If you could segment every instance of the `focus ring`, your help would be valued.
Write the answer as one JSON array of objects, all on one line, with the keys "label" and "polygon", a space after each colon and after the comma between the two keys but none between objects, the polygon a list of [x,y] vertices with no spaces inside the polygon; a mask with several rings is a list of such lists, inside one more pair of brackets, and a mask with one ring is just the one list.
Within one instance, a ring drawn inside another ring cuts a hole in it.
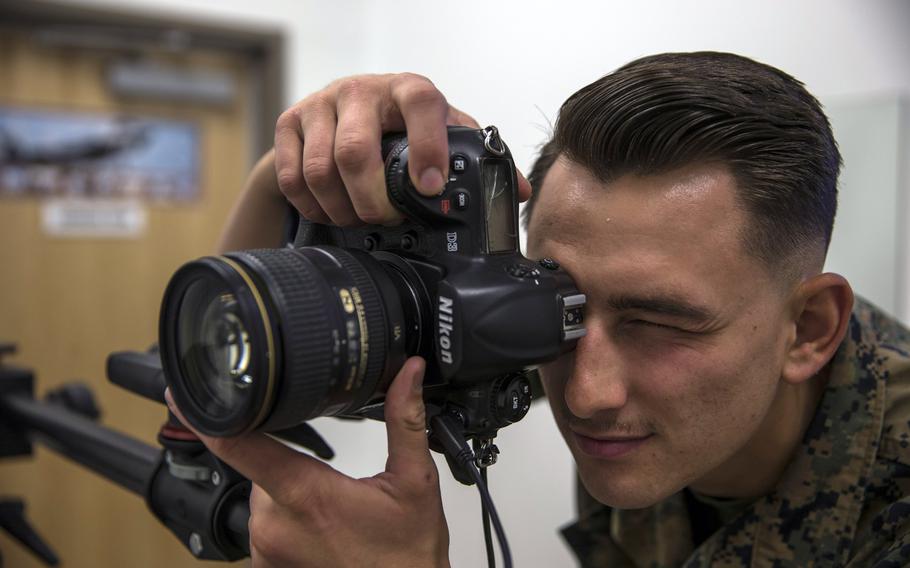
[{"label": "focus ring", "polygon": [[[342,266],[350,275],[361,296],[369,338],[369,349],[365,350],[367,357],[367,362],[362,385],[356,391],[347,410],[355,410],[359,408],[375,393],[377,384],[383,371],[388,353],[388,337],[386,325],[387,318],[377,285],[369,274],[361,261],[348,251],[340,248],[333,248],[332,253]],[[368,257],[363,260],[373,260]]]}]

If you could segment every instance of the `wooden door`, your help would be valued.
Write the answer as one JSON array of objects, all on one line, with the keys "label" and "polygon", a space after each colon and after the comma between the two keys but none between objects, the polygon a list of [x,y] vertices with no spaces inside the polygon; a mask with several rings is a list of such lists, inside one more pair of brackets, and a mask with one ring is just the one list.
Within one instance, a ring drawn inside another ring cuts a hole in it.
[{"label": "wooden door", "polygon": [[[251,157],[248,69],[241,59],[214,52],[150,54],[172,65],[214,70],[230,75],[237,87],[234,101],[224,106],[117,99],[105,88],[105,67],[112,55],[97,51],[61,48],[35,42],[30,33],[0,33],[0,104],[25,108],[134,114],[196,123],[199,132],[200,184],[198,199],[183,203],[147,203],[147,229],[137,238],[59,238],[43,233],[39,222],[40,200],[35,198],[0,198],[0,339],[17,343],[20,351],[10,362],[35,369],[38,394],[74,378],[89,382],[103,411],[102,422],[153,445],[166,409],[110,385],[105,378],[105,357],[114,350],[142,350],[156,341],[158,307],[166,282],[180,263],[212,252],[220,229],[247,173]],[[62,558],[62,566],[124,567],[201,566],[147,510],[142,499],[37,445],[35,457],[0,461],[0,496],[23,496],[30,520]],[[7,566],[34,567],[42,565],[6,536],[0,533],[0,546]]]}]

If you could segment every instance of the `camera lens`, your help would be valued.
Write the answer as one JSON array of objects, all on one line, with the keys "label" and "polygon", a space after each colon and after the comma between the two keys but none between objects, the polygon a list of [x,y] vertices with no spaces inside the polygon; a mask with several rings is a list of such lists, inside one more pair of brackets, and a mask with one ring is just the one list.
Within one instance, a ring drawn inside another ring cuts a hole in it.
[{"label": "camera lens", "polygon": [[267,249],[237,252],[218,257],[207,257],[184,265],[171,279],[163,300],[159,338],[166,377],[174,398],[188,420],[199,430],[212,435],[231,436],[255,429],[277,431],[318,416],[352,413],[381,395],[403,362],[421,327],[416,318],[419,285],[399,270],[391,270],[367,253],[326,246],[295,249]]},{"label": "camera lens", "polygon": [[216,280],[203,277],[193,282],[188,288],[182,304],[183,313],[179,321],[180,328],[177,337],[177,348],[180,359],[185,362],[185,370],[190,379],[187,383],[195,400],[206,401],[206,412],[220,416],[241,404],[250,391],[255,380],[250,368],[251,358],[250,336],[239,313],[237,297]]}]

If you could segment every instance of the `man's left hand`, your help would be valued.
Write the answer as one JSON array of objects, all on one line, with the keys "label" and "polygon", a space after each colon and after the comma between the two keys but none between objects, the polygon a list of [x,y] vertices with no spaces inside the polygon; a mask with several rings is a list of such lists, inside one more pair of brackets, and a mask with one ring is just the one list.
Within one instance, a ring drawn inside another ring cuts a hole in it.
[{"label": "man's left hand", "polygon": [[[413,356],[402,367],[388,390],[385,406],[389,454],[385,471],[369,478],[354,479],[307,455],[295,451],[262,433],[254,432],[231,438],[215,438],[194,431],[209,450],[254,483],[250,503],[250,545],[253,564],[255,568],[302,566],[310,567],[367,566],[425,567],[448,566],[448,530],[442,507],[437,470],[429,452],[425,420],[425,409],[421,392],[425,361]],[[167,393],[168,404],[181,421],[192,429]]]}]

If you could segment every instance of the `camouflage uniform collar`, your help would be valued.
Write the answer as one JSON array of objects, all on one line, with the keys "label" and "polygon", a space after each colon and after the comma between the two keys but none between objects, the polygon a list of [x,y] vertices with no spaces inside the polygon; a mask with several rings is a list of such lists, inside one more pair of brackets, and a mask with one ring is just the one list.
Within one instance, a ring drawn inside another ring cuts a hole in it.
[{"label": "camouflage uniform collar", "polygon": [[613,510],[605,506],[592,507],[579,517],[578,522],[563,529],[563,533],[585,566],[646,566],[650,567],[753,566],[788,565],[795,566],[844,565],[851,549],[855,529],[863,507],[866,483],[875,462],[884,414],[884,380],[883,359],[877,352],[875,340],[861,323],[869,320],[872,307],[858,299],[850,321],[848,333],[831,363],[829,382],[802,442],[773,492],[758,500],[693,551],[689,518],[682,492],[648,508],[639,510]]},{"label": "camouflage uniform collar", "polygon": [[828,385],[802,443],[774,492],[756,504],[756,531],[752,565],[770,565],[772,560],[790,562],[797,566],[846,564],[865,499],[865,489],[875,462],[883,424],[885,401],[885,359],[879,354],[874,333],[862,324],[870,320],[873,307],[858,299],[849,324],[847,336],[833,359]]}]

